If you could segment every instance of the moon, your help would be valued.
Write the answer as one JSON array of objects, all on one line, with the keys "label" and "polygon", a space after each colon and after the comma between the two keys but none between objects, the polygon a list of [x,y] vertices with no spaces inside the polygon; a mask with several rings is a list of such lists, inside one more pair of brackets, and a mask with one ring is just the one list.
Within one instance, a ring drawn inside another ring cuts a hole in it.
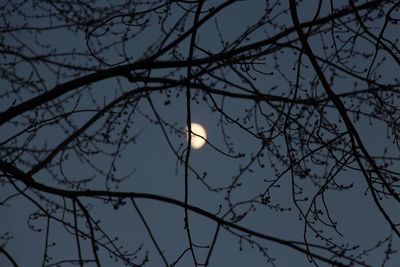
[{"label": "moon", "polygon": [[199,149],[204,145],[206,141],[205,140],[207,136],[204,127],[197,123],[191,123],[191,132],[192,130],[191,139],[191,147],[195,149]]}]

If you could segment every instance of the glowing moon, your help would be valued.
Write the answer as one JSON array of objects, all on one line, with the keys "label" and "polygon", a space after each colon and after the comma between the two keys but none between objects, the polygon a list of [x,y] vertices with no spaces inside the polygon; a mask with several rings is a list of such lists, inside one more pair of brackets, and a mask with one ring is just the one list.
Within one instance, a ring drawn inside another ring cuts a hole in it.
[{"label": "glowing moon", "polygon": [[[205,144],[205,140],[207,136],[204,127],[197,123],[191,123],[191,132],[192,130],[191,139],[191,147],[195,149],[199,149]],[[202,137],[204,138],[201,138]]]}]

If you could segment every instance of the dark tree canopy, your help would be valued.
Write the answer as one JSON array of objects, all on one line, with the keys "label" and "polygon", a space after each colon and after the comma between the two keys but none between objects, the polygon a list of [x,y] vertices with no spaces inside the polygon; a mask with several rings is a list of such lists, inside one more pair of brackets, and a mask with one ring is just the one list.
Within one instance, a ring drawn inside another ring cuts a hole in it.
[{"label": "dark tree canopy", "polygon": [[[390,0],[309,1],[293,0],[153,0],[143,1],[121,0],[112,1],[86,0],[57,1],[43,0],[1,0],[0,26],[0,265],[10,266],[137,266],[395,266],[400,260],[398,253],[400,232],[400,84],[399,79],[400,47],[399,43],[400,1]],[[202,124],[207,130],[206,145],[200,149],[191,148],[192,121]]]}]

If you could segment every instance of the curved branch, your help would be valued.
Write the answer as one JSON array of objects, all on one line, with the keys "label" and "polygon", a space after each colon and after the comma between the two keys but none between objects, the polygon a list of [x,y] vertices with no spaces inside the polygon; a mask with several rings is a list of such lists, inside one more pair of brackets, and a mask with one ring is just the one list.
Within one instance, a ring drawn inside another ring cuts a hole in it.
[{"label": "curved branch", "polygon": [[[129,192],[104,191],[100,190],[92,190],[76,191],[60,189],[36,182],[33,178],[11,164],[0,159],[0,170],[18,180],[22,182],[27,186],[34,189],[51,194],[77,200],[80,197],[108,197],[145,199],[157,201],[190,210],[190,211],[207,218],[223,226],[237,230],[252,236],[276,243],[290,248],[304,254],[309,255],[319,260],[333,265],[334,266],[349,266],[349,265],[339,262],[331,258],[325,257],[312,252],[309,252],[301,246],[305,246],[306,244],[296,241],[286,240],[266,234],[241,226],[218,217],[215,215],[200,208],[175,199],[160,195],[147,193]],[[342,254],[337,253],[325,247],[312,244],[307,244],[308,247],[319,249],[332,253],[337,257],[341,257],[346,260],[353,261],[354,263],[354,260]],[[370,266],[364,263],[356,261],[356,263],[362,266]],[[86,211],[80,202],[77,203],[84,212]]]}]

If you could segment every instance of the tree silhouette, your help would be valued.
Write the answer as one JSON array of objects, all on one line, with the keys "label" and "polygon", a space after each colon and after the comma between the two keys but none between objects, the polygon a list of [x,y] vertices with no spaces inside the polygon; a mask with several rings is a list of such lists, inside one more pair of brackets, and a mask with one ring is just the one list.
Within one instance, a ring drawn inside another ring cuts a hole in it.
[{"label": "tree silhouette", "polygon": [[[0,140],[1,228],[0,259],[4,264],[41,266],[250,266],[390,266],[400,259],[397,254],[400,234],[400,178],[399,42],[400,2],[389,0],[310,1],[230,0],[69,1],[20,0],[3,2],[0,17],[1,87]],[[191,122],[200,122],[207,130],[206,146],[198,150],[191,149]],[[24,260],[25,248],[32,251]]]}]

